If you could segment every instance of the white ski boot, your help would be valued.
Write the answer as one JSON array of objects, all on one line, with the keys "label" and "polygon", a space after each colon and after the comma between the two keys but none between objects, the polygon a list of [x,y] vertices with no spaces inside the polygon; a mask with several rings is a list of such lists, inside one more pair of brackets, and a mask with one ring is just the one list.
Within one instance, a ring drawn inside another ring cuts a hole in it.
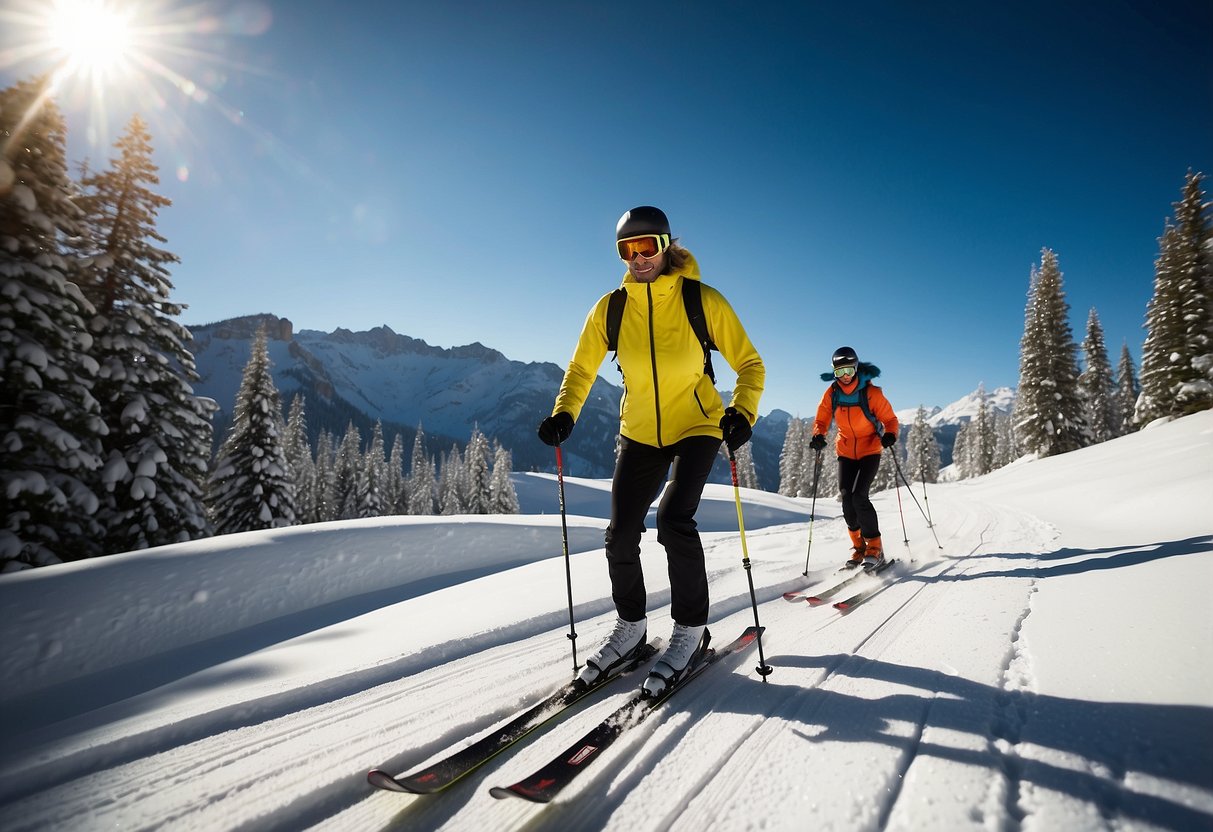
[{"label": "white ski boot", "polygon": [[612,675],[620,667],[627,663],[646,642],[647,630],[647,617],[631,623],[620,618],[616,620],[614,629],[604,644],[588,658],[577,678],[579,683],[588,687]]},{"label": "white ski boot", "polygon": [[670,644],[657,661],[642,686],[642,692],[646,697],[657,698],[661,696],[691,669],[710,643],[710,633],[704,625],[694,626],[686,626],[675,623]]}]

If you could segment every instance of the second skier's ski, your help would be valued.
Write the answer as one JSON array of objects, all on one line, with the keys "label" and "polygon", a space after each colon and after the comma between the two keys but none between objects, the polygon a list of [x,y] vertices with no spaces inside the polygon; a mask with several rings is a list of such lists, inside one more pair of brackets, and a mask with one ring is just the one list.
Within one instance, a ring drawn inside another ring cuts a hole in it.
[{"label": "second skier's ski", "polygon": [[[888,581],[881,581],[878,585],[866,588],[834,604],[835,608],[845,613],[867,600],[880,591],[887,585]],[[871,575],[879,574],[898,561],[894,559],[890,559],[885,561],[879,566],[864,573]]]},{"label": "second skier's ski", "polygon": [[691,672],[676,683],[658,698],[650,698],[640,694],[635,695],[561,754],[533,774],[507,787],[494,787],[489,791],[495,798],[516,797],[539,803],[548,803],[609,746],[628,729],[640,724],[656,709],[721,658],[740,651],[755,643],[764,628],[750,626],[736,640],[718,650],[709,648]]},{"label": "second skier's ski", "polygon": [[476,742],[407,776],[394,776],[381,769],[373,769],[367,773],[367,781],[380,789],[418,794],[431,794],[443,790],[581,699],[639,666],[654,656],[662,643],[659,638],[643,647],[637,656],[618,672],[587,687],[574,682],[568,683],[541,701],[487,734]]}]

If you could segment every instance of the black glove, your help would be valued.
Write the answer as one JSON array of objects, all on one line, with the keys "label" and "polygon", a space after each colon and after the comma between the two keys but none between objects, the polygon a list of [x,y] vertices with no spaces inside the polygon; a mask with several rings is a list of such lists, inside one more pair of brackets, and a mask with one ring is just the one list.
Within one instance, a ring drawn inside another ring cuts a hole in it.
[{"label": "black glove", "polygon": [[730,451],[735,451],[749,441],[752,435],[752,428],[746,417],[734,408],[730,407],[725,410],[719,424],[723,434],[723,438]]},{"label": "black glove", "polygon": [[826,437],[821,434],[814,434],[811,439],[809,447],[815,451],[820,451],[824,449],[826,445]]},{"label": "black glove", "polygon": [[562,411],[544,419],[538,427],[537,434],[541,441],[550,446],[560,445],[569,438],[574,426],[574,419],[567,413]]},{"label": "black glove", "polygon": [[881,444],[884,449],[892,446],[897,442],[897,435],[894,433],[884,433],[881,437]]}]

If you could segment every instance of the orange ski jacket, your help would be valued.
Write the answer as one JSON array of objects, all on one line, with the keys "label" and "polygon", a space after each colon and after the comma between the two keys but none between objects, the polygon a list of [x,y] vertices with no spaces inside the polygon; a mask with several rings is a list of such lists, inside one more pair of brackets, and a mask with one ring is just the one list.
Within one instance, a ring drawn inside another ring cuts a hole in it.
[{"label": "orange ski jacket", "polygon": [[[862,361],[856,376],[847,385],[835,380],[827,387],[819,405],[812,429],[813,434],[826,435],[832,421],[836,420],[839,428],[836,443],[837,456],[853,459],[880,454],[883,450],[880,440],[881,433],[898,434],[899,423],[892,407],[880,388],[870,382],[879,374],[879,369]],[[866,395],[869,411],[881,423],[882,431],[866,416],[858,400]],[[834,408],[834,387],[840,392],[838,407]],[[825,374],[822,378],[832,378],[832,374]]]}]

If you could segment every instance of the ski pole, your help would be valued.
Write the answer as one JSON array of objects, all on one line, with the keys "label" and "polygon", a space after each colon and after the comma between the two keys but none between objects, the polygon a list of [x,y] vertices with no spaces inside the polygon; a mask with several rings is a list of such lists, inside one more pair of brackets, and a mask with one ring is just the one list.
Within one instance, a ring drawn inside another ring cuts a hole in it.
[{"label": "ski pole", "polygon": [[561,519],[563,553],[565,562],[570,628],[568,637],[572,645],[573,671],[575,676],[580,668],[577,660],[576,643],[577,636],[574,625],[573,602],[571,576],[571,565],[569,549],[561,447],[558,443],[555,447],[559,492],[559,504]]},{"label": "ski pole", "polygon": [[[915,497],[909,484],[900,468],[899,463],[895,455],[893,457],[897,474],[906,485],[911,497],[914,501],[920,512],[927,520],[937,544],[937,548],[941,549],[943,548],[939,541],[932,522]],[[924,488],[924,500],[925,498],[925,486]]]},{"label": "ski pole", "polygon": [[813,529],[815,517],[815,506],[817,495],[819,476],[822,465],[822,451],[817,449],[814,470],[814,474],[812,486],[812,500],[811,507],[805,570],[803,576],[808,576],[808,566],[813,536]]},{"label": "ski pole", "polygon": [[743,566],[747,578],[754,616],[755,626],[758,630],[757,645],[760,660],[760,664],[756,669],[765,684],[767,675],[773,672],[773,668],[766,664],[761,641],[761,632],[756,597],[751,570],[751,565],[746,544],[744,523],[735,456],[732,448],[728,448],[728,453],[735,499],[743,558]]},{"label": "ski pole", "polygon": [[[902,502],[900,496],[900,490],[896,473],[894,480],[901,523],[903,530],[903,543],[908,546],[909,541],[904,518],[904,513],[902,509]],[[895,451],[890,446],[889,450],[898,472],[900,470]]]},{"label": "ski pole", "polygon": [[926,486],[925,471],[921,466],[920,469],[920,479],[922,483],[924,492],[924,504],[926,508],[926,512],[929,528],[935,529],[934,528],[933,520],[931,514]]}]

